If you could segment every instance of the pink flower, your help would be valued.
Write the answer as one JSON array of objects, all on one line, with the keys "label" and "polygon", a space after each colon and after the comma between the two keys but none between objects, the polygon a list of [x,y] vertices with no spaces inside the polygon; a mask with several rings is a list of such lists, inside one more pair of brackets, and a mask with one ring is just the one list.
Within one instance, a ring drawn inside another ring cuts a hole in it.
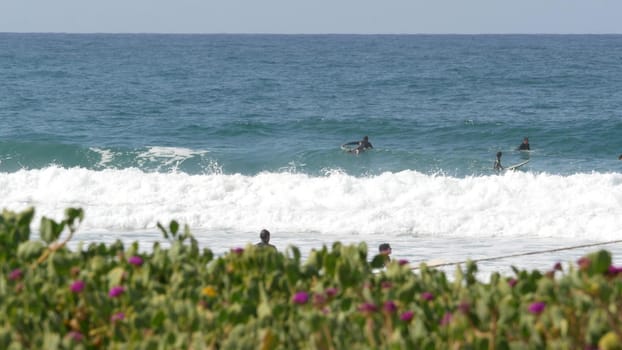
[{"label": "pink flower", "polygon": [[554,264],[553,269],[555,271],[561,271],[563,270],[562,266],[560,262],[558,262]]},{"label": "pink flower", "polygon": [[10,272],[8,278],[13,281],[21,280],[23,276],[21,269],[17,268]]},{"label": "pink flower", "polygon": [[109,292],[109,297],[114,298],[118,297],[125,292],[125,288],[122,286],[116,286],[112,288],[111,288]]},{"label": "pink flower", "polygon": [[67,334],[67,338],[68,337],[77,342],[78,342],[82,341],[84,337],[83,337],[82,333],[79,332],[74,330],[75,331],[71,331]]},{"label": "pink flower", "polygon": [[116,323],[114,322],[122,321],[125,317],[124,313],[123,312],[119,312],[114,314],[113,314],[110,319],[111,319],[111,322]]},{"label": "pink flower", "polygon": [[364,303],[359,306],[358,310],[362,312],[369,313],[377,311],[378,309],[376,305],[372,303],[366,302],[368,303]]},{"label": "pink flower", "polygon": [[449,312],[446,312],[440,322],[440,325],[444,325],[442,326],[448,325],[451,321],[453,314]]},{"label": "pink flower", "polygon": [[143,262],[143,259],[139,256],[133,256],[128,259],[128,261],[129,263],[135,266],[142,266]]},{"label": "pink flower", "polygon": [[301,291],[303,292],[297,292],[297,293],[293,295],[292,300],[293,303],[301,305],[307,303],[309,299],[309,295],[307,292]]},{"label": "pink flower", "polygon": [[235,248],[233,248],[232,247],[231,252],[236,254],[238,255],[241,255],[244,251],[244,249],[239,247]]},{"label": "pink flower", "polygon": [[470,304],[466,301],[462,301],[458,306],[458,310],[464,314],[467,314],[470,310]]},{"label": "pink flower", "polygon": [[430,301],[434,299],[434,295],[430,292],[425,292],[421,294],[421,298],[426,301]]},{"label": "pink flower", "polygon": [[313,297],[314,301],[314,305],[320,306],[326,302],[326,297],[322,294],[314,294]]},{"label": "pink flower", "polygon": [[613,265],[612,265],[608,267],[608,270],[607,275],[614,276],[618,275],[618,274],[622,273],[622,267],[616,267]]},{"label": "pink flower", "polygon": [[83,291],[86,285],[86,283],[82,280],[75,280],[70,286],[70,288],[71,292],[75,293],[79,293]]},{"label": "pink flower", "polygon": [[325,290],[326,295],[331,298],[336,296],[338,292],[338,290],[337,289],[333,287],[330,287]]},{"label": "pink flower", "polygon": [[398,264],[401,266],[409,264],[409,261],[405,259],[400,259],[399,261],[398,259]]},{"label": "pink flower", "polygon": [[390,289],[392,287],[392,283],[389,281],[383,281],[381,284],[381,288],[384,289]]},{"label": "pink flower", "polygon": [[533,314],[539,314],[543,312],[546,306],[546,303],[544,302],[534,302],[529,306],[528,311]]},{"label": "pink flower", "polygon": [[394,301],[390,300],[384,303],[384,307],[383,308],[386,312],[393,313],[397,311],[397,306]]},{"label": "pink flower", "polygon": [[513,288],[517,283],[518,281],[517,280],[513,278],[509,278],[507,281],[510,286],[511,287]]},{"label": "pink flower", "polygon": [[409,322],[413,319],[414,315],[414,312],[412,311],[406,311],[400,315],[400,320],[404,321],[405,322]]},{"label": "pink flower", "polygon": [[589,258],[585,257],[581,257],[577,262],[578,265],[580,270],[583,271],[587,270],[590,266],[591,265],[591,261]]}]

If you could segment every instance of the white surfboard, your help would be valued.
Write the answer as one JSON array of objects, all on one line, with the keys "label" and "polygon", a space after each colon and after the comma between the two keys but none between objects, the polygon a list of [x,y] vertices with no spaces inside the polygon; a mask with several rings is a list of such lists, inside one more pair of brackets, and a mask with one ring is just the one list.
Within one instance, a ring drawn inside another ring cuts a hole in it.
[{"label": "white surfboard", "polygon": [[522,162],[506,167],[506,170],[515,170],[524,165],[528,163],[529,161],[529,159]]}]

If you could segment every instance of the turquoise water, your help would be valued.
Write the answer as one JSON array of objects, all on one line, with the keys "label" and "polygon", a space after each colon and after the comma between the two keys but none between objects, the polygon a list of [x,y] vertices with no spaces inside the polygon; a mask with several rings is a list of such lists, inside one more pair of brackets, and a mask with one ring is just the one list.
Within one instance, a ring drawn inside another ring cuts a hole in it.
[{"label": "turquoise water", "polygon": [[[513,150],[528,135],[533,149],[529,171],[567,175],[576,173],[620,171],[617,155],[622,152],[621,84],[622,36],[346,36],[210,35],[114,35],[0,34],[0,75],[6,88],[0,99],[0,172],[45,168],[51,164],[100,170],[135,167],[149,172],[178,170],[191,174],[210,174],[216,169],[227,174],[291,171],[322,176],[327,170],[338,169],[357,176],[412,169],[428,174],[441,173],[459,177],[489,173],[496,150],[504,151],[505,165],[527,157]],[[368,134],[376,150],[355,159],[339,151],[341,143],[359,139]],[[153,147],[182,148],[185,152],[144,159]]]},{"label": "turquoise water", "polygon": [[[451,245],[451,240],[492,242],[490,253],[509,246],[525,250],[558,242],[569,244],[616,239],[622,226],[622,162],[617,159],[622,150],[622,36],[614,35],[190,35],[0,34],[0,207],[16,210],[35,205],[38,216],[60,217],[68,205],[86,209],[81,239],[109,241],[130,235],[145,241],[158,239],[155,223],[175,219],[187,224],[212,246],[221,249],[255,240],[260,228],[270,228],[277,245],[300,244],[309,249],[331,241],[401,242],[403,256],[415,258],[438,253],[433,247]],[[375,149],[357,156],[340,151],[340,144],[360,139],[367,134]],[[491,168],[497,151],[502,151],[504,166],[530,159],[520,171],[496,175]],[[475,244],[450,252],[458,260],[479,253]],[[530,153],[515,150],[526,135],[532,143]],[[430,249],[418,250],[419,241],[427,242]],[[527,238],[530,245],[516,244]]]}]

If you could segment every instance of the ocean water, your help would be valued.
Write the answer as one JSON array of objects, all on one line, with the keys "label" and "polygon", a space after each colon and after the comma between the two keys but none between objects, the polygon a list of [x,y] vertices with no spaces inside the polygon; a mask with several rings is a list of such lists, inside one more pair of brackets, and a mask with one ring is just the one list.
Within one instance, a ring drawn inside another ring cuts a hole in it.
[{"label": "ocean water", "polygon": [[[272,231],[272,241],[280,250],[295,244],[305,253],[324,244],[366,242],[373,253],[381,242],[391,242],[394,257],[416,262],[428,260],[455,262],[543,251],[539,254],[482,262],[481,271],[509,271],[510,267],[548,269],[557,261],[569,262],[601,246],[545,252],[574,246],[618,241],[622,227],[622,103],[622,35],[264,35],[30,34],[0,33],[0,207],[12,210],[36,207],[35,233],[41,216],[60,219],[66,207],[82,207],[87,215],[74,242],[140,241],[146,248],[162,238],[155,225],[174,219],[189,226],[202,244],[220,254],[256,241],[262,227]],[[360,139],[367,134],[375,149],[358,155],[341,151],[340,144]],[[529,159],[529,163],[514,172],[495,173],[492,168],[496,151],[502,151],[505,166]],[[532,144],[529,153],[515,150],[526,135]],[[603,245],[622,261],[622,244]]]}]

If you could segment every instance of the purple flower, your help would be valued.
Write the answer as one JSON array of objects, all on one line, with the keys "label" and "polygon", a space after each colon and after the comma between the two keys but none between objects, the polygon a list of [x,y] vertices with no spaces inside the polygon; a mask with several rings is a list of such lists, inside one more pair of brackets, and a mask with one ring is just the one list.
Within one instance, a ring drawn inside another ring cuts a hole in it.
[{"label": "purple flower", "polygon": [[533,314],[539,314],[543,312],[546,306],[546,303],[544,302],[534,302],[529,306],[528,311]]},{"label": "purple flower", "polygon": [[142,266],[143,263],[143,259],[139,256],[131,256],[128,260],[129,263],[135,266]]},{"label": "purple flower", "polygon": [[319,306],[320,306],[326,302],[326,297],[322,294],[314,294],[313,297],[314,301],[314,305]]},{"label": "purple flower", "polygon": [[446,312],[440,322],[440,325],[444,325],[443,326],[447,325],[451,322],[452,316],[453,316],[451,312]]},{"label": "purple flower", "polygon": [[20,280],[22,279],[23,275],[22,271],[18,268],[16,268],[9,273],[9,280],[15,281]]},{"label": "purple flower", "polygon": [[400,315],[400,320],[404,321],[405,322],[409,322],[413,319],[414,315],[414,312],[412,311],[406,311]]},{"label": "purple flower", "polygon": [[86,285],[86,283],[82,280],[75,280],[70,286],[70,288],[71,292],[75,293],[79,293],[83,291]]},{"label": "purple flower", "polygon": [[614,276],[618,275],[618,274],[622,273],[622,267],[616,267],[612,265],[608,267],[608,270],[607,275]]},{"label": "purple flower", "polygon": [[409,261],[405,259],[400,259],[399,261],[398,259],[398,264],[401,266],[409,264]]},{"label": "purple flower", "polygon": [[470,304],[466,301],[462,301],[458,306],[458,310],[464,314],[467,314],[470,310]]},{"label": "purple flower", "polygon": [[307,303],[309,299],[309,295],[307,292],[301,291],[303,292],[297,292],[297,293],[293,295],[292,300],[293,303],[302,305]]},{"label": "purple flower", "polygon": [[359,306],[358,310],[362,312],[369,312],[369,313],[377,311],[378,309],[376,305],[372,303],[366,302],[368,303],[364,303]]},{"label": "purple flower", "polygon": [[116,286],[112,288],[111,288],[108,294],[110,298],[115,298],[119,296],[124,293],[125,289],[123,286]]},{"label": "purple flower", "polygon": [[430,292],[425,292],[421,294],[421,298],[426,301],[430,301],[434,299],[434,295]]},{"label": "purple flower", "polygon": [[560,262],[558,262],[554,264],[553,269],[555,271],[561,271],[563,270],[562,266]]},{"label": "purple flower", "polygon": [[239,247],[235,248],[233,248],[232,247],[231,252],[236,254],[238,255],[241,255],[244,251],[244,249]]},{"label": "purple flower", "polygon": [[591,261],[589,258],[585,257],[581,257],[577,262],[578,265],[580,270],[583,271],[587,270],[590,266],[591,265]]},{"label": "purple flower", "polygon": [[77,342],[78,342],[82,341],[84,337],[83,337],[82,333],[79,332],[74,330],[75,331],[71,331],[67,334],[67,338],[68,337]]},{"label": "purple flower", "polygon": [[381,288],[384,289],[390,289],[392,287],[392,283],[389,281],[383,281],[381,284]]},{"label": "purple flower", "polygon": [[517,280],[513,278],[509,278],[507,281],[510,286],[511,287],[513,288],[517,283],[518,281]]},{"label": "purple flower", "polygon": [[125,317],[124,313],[123,312],[119,312],[114,314],[113,314],[110,319],[111,319],[111,322],[116,323],[114,322],[122,321]]},{"label": "purple flower", "polygon": [[338,291],[337,289],[333,287],[330,287],[326,289],[325,292],[327,296],[332,298],[333,297],[338,293]]},{"label": "purple flower", "polygon": [[397,306],[394,301],[390,300],[385,302],[383,308],[386,312],[393,313],[397,311]]}]

